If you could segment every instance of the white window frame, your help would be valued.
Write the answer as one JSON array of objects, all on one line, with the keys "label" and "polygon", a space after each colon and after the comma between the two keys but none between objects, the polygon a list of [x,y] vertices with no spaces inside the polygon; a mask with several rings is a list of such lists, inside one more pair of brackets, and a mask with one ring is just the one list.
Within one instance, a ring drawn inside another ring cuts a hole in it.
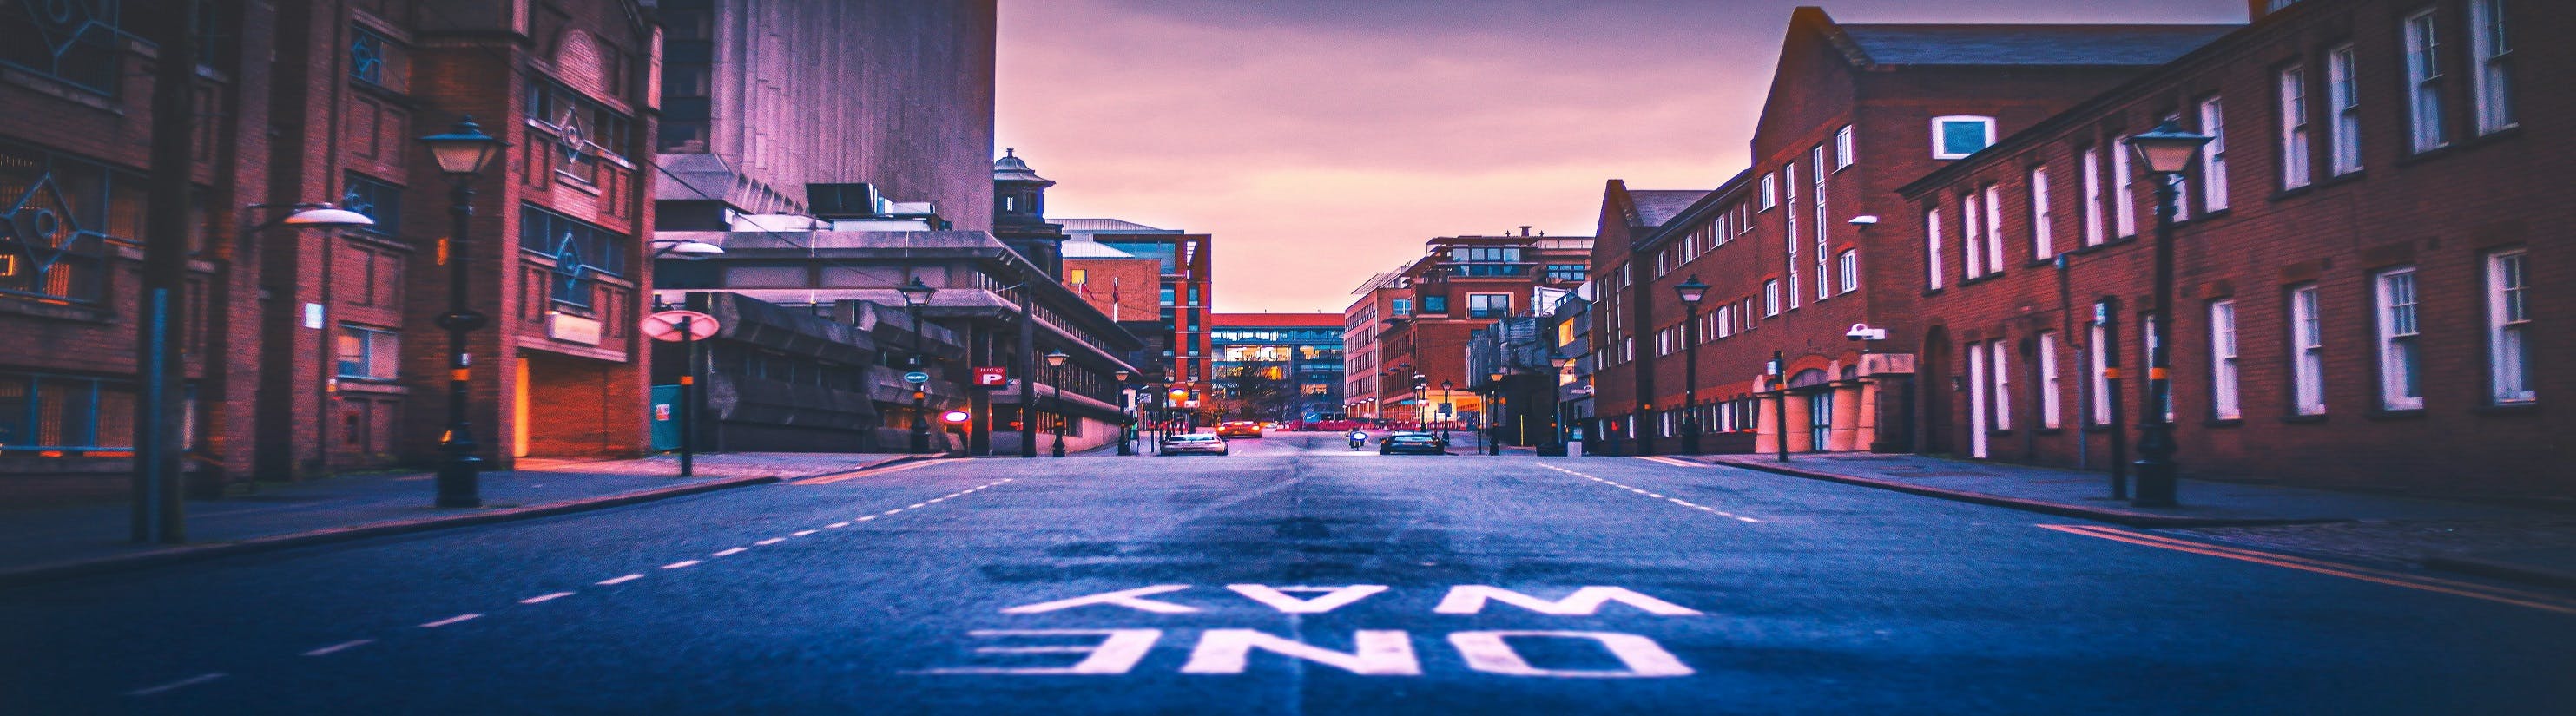
[{"label": "white window frame", "polygon": [[1925,211],[1926,238],[1925,253],[1927,269],[1927,290],[1939,290],[1945,287],[1945,275],[1943,269],[1943,255],[1941,222],[1938,208]]},{"label": "white window frame", "polygon": [[1971,191],[1961,197],[1963,260],[1963,280],[1972,281],[1984,275],[1986,262],[1983,256],[1984,243],[1982,239],[1983,229],[1981,224],[1984,214],[1980,206],[1981,197],[1977,191]]},{"label": "white window frame", "polygon": [[1988,458],[1989,430],[1993,428],[1990,397],[1991,385],[1987,368],[1988,351],[1983,343],[1969,343],[1966,347],[1968,396],[1970,412],[1970,458]]},{"label": "white window frame", "polygon": [[2442,99],[2442,76],[2439,55],[2441,48],[2433,8],[2428,8],[2405,17],[2401,24],[2403,40],[2411,149],[2419,153],[2441,148],[2449,143]]},{"label": "white window frame", "polygon": [[2337,177],[2362,170],[2356,50],[2349,43],[2329,50],[2327,54],[2328,103],[2333,115],[2329,128],[2330,171]]},{"label": "white window frame", "polygon": [[2226,150],[2226,132],[2222,97],[2212,96],[2201,101],[2198,106],[2200,126],[2203,134],[2212,138],[2202,148],[2201,174],[2202,178],[2202,205],[2205,212],[2228,211],[2230,205]]},{"label": "white window frame", "polygon": [[1836,256],[1837,270],[1840,282],[1837,294],[1854,292],[1858,287],[1859,275],[1857,265],[1857,249],[1846,249]]},{"label": "white window frame", "polygon": [[1975,153],[1953,153],[1945,151],[1945,124],[1956,122],[1970,122],[1982,124],[1983,140],[1978,150],[1993,146],[1997,138],[1996,122],[1993,117],[1972,115],[1950,115],[1937,117],[1931,119],[1931,144],[1932,158],[1939,160],[1949,160],[1965,158]]},{"label": "white window frame", "polygon": [[2053,243],[2053,212],[2051,207],[2047,167],[2041,166],[2030,168],[2028,177],[2032,219],[2032,243],[2034,260],[2047,260],[2055,255]]},{"label": "white window frame", "polygon": [[1991,395],[1993,403],[1993,430],[2009,430],[2014,428],[2013,421],[2010,360],[2012,340],[1998,339],[1988,343],[1992,355],[1989,364],[1989,373],[1992,383]]},{"label": "white window frame", "polygon": [[2325,385],[2320,296],[2318,287],[2312,283],[2292,287],[2289,292],[2291,340],[2292,384],[2291,396],[2293,412],[2298,415],[2324,415],[2327,411]]},{"label": "white window frame", "polygon": [[1812,171],[1814,175],[1812,191],[1815,251],[1814,258],[1816,277],[1816,300],[1821,301],[1831,297],[1829,231],[1830,225],[1827,197],[1828,193],[1827,182],[1829,175],[1826,169],[1826,147],[1820,144],[1813,149]]},{"label": "white window frame", "polygon": [[1796,187],[1795,165],[1792,161],[1781,170],[1784,209],[1783,213],[1785,232],[1783,236],[1783,244],[1786,250],[1785,277],[1787,284],[1787,307],[1793,311],[1801,306],[1800,244],[1799,217],[1801,213]]},{"label": "white window frame", "polygon": [[1989,274],[2001,273],[2005,267],[2001,187],[1996,184],[1988,184],[1983,188],[1986,225],[1985,240]]},{"label": "white window frame", "polygon": [[2091,386],[2091,423],[2098,426],[2108,426],[2114,417],[2109,397],[2111,392],[2108,361],[2110,348],[2107,344],[2107,329],[2102,323],[2096,321],[2088,323],[2088,341],[2086,346],[2089,378]]},{"label": "white window frame", "polygon": [[2039,332],[2036,337],[2036,357],[2040,392],[2038,405],[2041,429],[2057,429],[2062,427],[2062,389],[2055,332]]},{"label": "white window frame", "polygon": [[2083,242],[2085,246],[2101,245],[2106,242],[2103,185],[2101,179],[2100,146],[2085,148],[2082,159],[2084,207],[2082,214],[2083,232]]},{"label": "white window frame", "polygon": [[2312,182],[2312,168],[2310,125],[2304,65],[2291,65],[2280,70],[2277,75],[2280,129],[2279,135],[2280,181],[2282,189],[2295,189],[2307,186]]},{"label": "white window frame", "polygon": [[2114,238],[2130,238],[2137,234],[2136,208],[2138,202],[2135,190],[2135,177],[2131,167],[2131,152],[2125,146],[2115,143],[2109,150],[2114,177],[2112,186]]},{"label": "white window frame", "polygon": [[2424,407],[2422,381],[2424,372],[2420,331],[2421,318],[2420,291],[2416,281],[2416,268],[2409,266],[2380,271],[2373,274],[2373,285],[2379,359],[2381,405],[2384,410],[2418,410]]},{"label": "white window frame", "polygon": [[1732,336],[1735,332],[1735,320],[1733,304],[1729,304],[1716,309],[1714,313],[1716,329],[1716,337],[1722,339]]},{"label": "white window frame", "polygon": [[2471,0],[2468,4],[2471,59],[2474,67],[2470,79],[2478,131],[2482,136],[2517,126],[2512,100],[2511,65],[2513,59],[2507,34],[2504,0]]},{"label": "white window frame", "polygon": [[1836,132],[1834,143],[1836,158],[1835,167],[1837,171],[1854,166],[1856,162],[1855,149],[1854,130],[1852,126],[1846,124]]},{"label": "white window frame", "polygon": [[1777,279],[1768,279],[1763,286],[1763,306],[1765,318],[1772,317],[1780,315],[1781,309],[1780,301],[1781,291],[1781,281]]},{"label": "white window frame", "polygon": [[2531,320],[2528,309],[2529,265],[2527,249],[2510,249],[2489,254],[2486,258],[2490,381],[2492,402],[2500,405],[2533,403],[2537,396],[2531,373],[2529,344]]},{"label": "white window frame", "polygon": [[1758,177],[1759,189],[1759,209],[1766,211],[1776,206],[1776,175],[1772,173],[1764,173]]},{"label": "white window frame", "polygon": [[2221,420],[2242,419],[2242,408],[2240,388],[2239,349],[2236,326],[2235,302],[2231,299],[2222,299],[2209,303],[2210,346],[2211,358],[2212,417]]}]

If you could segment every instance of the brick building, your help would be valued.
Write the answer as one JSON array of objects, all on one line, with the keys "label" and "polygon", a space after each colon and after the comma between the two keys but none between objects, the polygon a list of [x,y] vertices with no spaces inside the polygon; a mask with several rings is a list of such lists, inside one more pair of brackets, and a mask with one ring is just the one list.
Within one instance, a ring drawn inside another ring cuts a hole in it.
[{"label": "brick building", "polygon": [[[2186,473],[2276,479],[2306,484],[2469,495],[2571,497],[2569,416],[2542,409],[2545,398],[2576,392],[2565,356],[2576,354],[2575,334],[2551,323],[2576,314],[2576,292],[2547,279],[2576,271],[2569,241],[2549,229],[2576,221],[2576,202],[2548,177],[2576,150],[2570,93],[2545,79],[2576,61],[2536,40],[2576,31],[2576,14],[2547,3],[2499,0],[2304,0],[2271,12],[2253,2],[2256,22],[1907,186],[1884,227],[1908,248],[1876,254],[1918,298],[1926,330],[1900,344],[1922,353],[1926,450],[2042,464],[2105,466],[2115,422],[2134,432],[2143,400],[2155,223],[2153,179],[2121,158],[2120,139],[2168,120],[2221,141],[2210,143],[2180,185],[2170,405]],[[2108,350],[2131,369],[2117,386],[2104,374]],[[2125,392],[2124,414],[2114,415],[2104,394]]]},{"label": "brick building", "polygon": [[[193,172],[203,236],[195,245],[183,332],[193,456],[202,486],[256,475],[275,478],[434,459],[445,407],[445,337],[430,320],[445,309],[448,185],[416,140],[470,116],[510,146],[476,182],[470,250],[473,307],[493,320],[471,337],[473,421],[491,467],[506,469],[517,455],[623,454],[643,449],[641,410],[646,385],[632,320],[649,273],[641,231],[650,218],[644,162],[654,128],[648,79],[656,59],[648,13],[634,0],[521,0],[479,3],[342,0],[285,5],[208,3]],[[15,275],[0,302],[0,328],[41,348],[0,358],[0,459],[14,482],[2,491],[95,494],[121,492],[130,437],[134,263],[149,128],[154,25],[169,19],[108,3],[72,2],[68,22],[31,14],[0,22],[0,102],[18,120],[0,129],[0,188],[13,221],[1,270]],[[368,230],[292,231],[272,226],[286,204],[338,201],[378,222]]]},{"label": "brick building", "polygon": [[1345,310],[1345,341],[1350,340],[1355,321],[1371,313],[1379,316],[1373,328],[1366,328],[1366,365],[1375,382],[1363,389],[1368,405],[1354,409],[1370,417],[1408,426],[1469,419],[1482,406],[1472,387],[1478,380],[1465,368],[1469,334],[1502,318],[1530,314],[1536,306],[1548,305],[1584,281],[1594,238],[1588,236],[1552,237],[1521,227],[1519,234],[1438,237],[1426,242],[1425,255],[1396,271],[1374,277],[1358,291],[1362,297]]},{"label": "brick building", "polygon": [[[1690,195],[1629,190],[1614,182],[1605,193],[1595,254],[1596,410],[1603,426],[1594,448],[1643,453],[1683,450],[1691,430],[1728,436],[1700,443],[1701,450],[1775,449],[1784,407],[1789,448],[1797,450],[1905,449],[1902,405],[1881,406],[1881,397],[1906,395],[1911,353],[1887,350],[1917,337],[1919,284],[1908,284],[1895,255],[1912,247],[1867,223],[1900,213],[1894,189],[2205,43],[2235,27],[2195,25],[2037,25],[1841,24],[1812,7],[1796,9],[1780,49],[1774,79],[1751,142],[1752,166],[1712,191]],[[1695,323],[1687,318],[1673,287],[1695,277],[1710,286]],[[1846,329],[1860,322],[1890,330],[1888,343],[1869,347],[1845,338]],[[1785,361],[1786,390],[1763,374],[1776,353]],[[1685,359],[1697,343],[1696,392]]]},{"label": "brick building", "polygon": [[[1209,317],[1213,307],[1212,236],[1171,229],[1161,229],[1116,219],[1070,218],[1058,220],[1069,237],[1066,250],[1090,253],[1100,260],[1119,258],[1082,244],[1088,243],[1137,259],[1151,260],[1158,268],[1152,287],[1124,285],[1123,273],[1112,273],[1106,285],[1086,273],[1083,284],[1103,311],[1119,313],[1119,322],[1147,342],[1147,349],[1161,354],[1159,362],[1144,369],[1145,378],[1185,391],[1191,401],[1207,395],[1214,372]],[[1127,315],[1127,291],[1155,291],[1155,313],[1149,320]],[[1115,289],[1122,300],[1109,303],[1106,292]]]}]

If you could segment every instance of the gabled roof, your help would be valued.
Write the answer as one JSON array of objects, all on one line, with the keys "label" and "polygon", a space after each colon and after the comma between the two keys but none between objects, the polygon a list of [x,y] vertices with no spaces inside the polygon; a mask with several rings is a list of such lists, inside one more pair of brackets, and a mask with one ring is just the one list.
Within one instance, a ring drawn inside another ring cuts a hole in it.
[{"label": "gabled roof", "polygon": [[2148,66],[2164,64],[2243,25],[2129,24],[1835,24],[1835,44],[1858,65],[1979,65]]},{"label": "gabled roof", "polygon": [[1650,228],[1660,226],[1674,218],[1694,203],[1710,193],[1706,190],[1629,190],[1629,194],[1636,210],[1636,225]]}]

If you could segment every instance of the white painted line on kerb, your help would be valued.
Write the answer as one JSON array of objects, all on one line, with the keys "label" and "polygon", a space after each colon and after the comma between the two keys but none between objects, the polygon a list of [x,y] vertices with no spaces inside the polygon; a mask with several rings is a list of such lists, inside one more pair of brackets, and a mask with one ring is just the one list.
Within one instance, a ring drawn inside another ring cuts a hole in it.
[{"label": "white painted line on kerb", "polygon": [[791,536],[798,537],[812,535],[819,531],[810,529],[791,533]]},{"label": "white painted line on kerb", "polygon": [[736,554],[747,551],[747,547],[735,547],[712,553],[712,556],[721,557]]},{"label": "white painted line on kerb", "polygon": [[358,639],[350,641],[323,647],[304,652],[302,656],[315,657],[324,656],[360,646],[374,642],[372,639]]},{"label": "white painted line on kerb", "polygon": [[157,686],[149,687],[130,691],[125,695],[136,697],[149,696],[177,689],[209,682],[224,678],[227,674],[219,673],[209,673]]},{"label": "white painted line on kerb", "polygon": [[519,600],[523,604],[536,604],[573,595],[573,592],[557,592]]},{"label": "white painted line on kerb", "polygon": [[472,620],[483,616],[478,613],[467,613],[431,622],[420,624],[419,628],[436,628]]},{"label": "white painted line on kerb", "polygon": [[766,546],[776,544],[785,540],[784,536],[777,538],[771,538],[753,543],[757,546]]},{"label": "white painted line on kerb", "polygon": [[643,578],[646,575],[638,573],[639,574],[631,574],[597,582],[600,585],[615,585]]},{"label": "white painted line on kerb", "polygon": [[660,568],[665,570],[685,568],[699,564],[700,560],[684,560],[682,561],[664,565]]}]

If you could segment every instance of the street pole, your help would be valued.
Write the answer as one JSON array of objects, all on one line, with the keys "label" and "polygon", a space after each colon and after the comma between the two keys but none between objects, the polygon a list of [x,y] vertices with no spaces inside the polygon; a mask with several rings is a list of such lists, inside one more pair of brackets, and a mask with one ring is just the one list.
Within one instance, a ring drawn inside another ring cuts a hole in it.
[{"label": "street pole", "polygon": [[438,473],[436,506],[461,508],[480,507],[479,476],[481,465],[468,414],[471,358],[467,348],[469,333],[484,325],[486,318],[468,307],[467,242],[463,239],[470,230],[473,191],[470,176],[455,178],[451,196],[451,228],[446,259],[449,266],[449,310],[437,318],[437,324],[448,332],[449,383],[447,400],[448,424],[443,443],[447,458]]},{"label": "street pole", "polygon": [[199,8],[192,2],[163,25],[168,33],[156,38],[159,50],[151,97],[150,167],[154,170],[145,187],[148,204],[140,279],[140,312],[136,317],[139,397],[133,437],[131,539],[137,543],[178,543],[185,542],[183,479],[183,395],[175,388],[185,383],[184,369],[174,355],[176,322],[186,315],[178,305],[185,297],[191,205],[197,44]]},{"label": "street pole", "polygon": [[1789,398],[1784,352],[1775,350],[1772,360],[1772,375],[1777,393],[1775,400],[1775,443],[1778,461],[1786,462],[1791,460],[1788,435],[1786,402]]},{"label": "street pole", "polygon": [[1701,453],[1700,427],[1696,418],[1697,396],[1697,355],[1699,338],[1696,323],[1697,302],[1685,302],[1685,327],[1686,355],[1684,416],[1682,425],[1684,453],[1694,455]]},{"label": "street pole", "polygon": [[[913,387],[913,420],[910,453],[921,454],[929,452],[929,425],[926,413],[926,384],[915,383]],[[921,304],[907,296],[907,306],[913,334],[910,362],[913,371],[921,372],[926,370],[923,354],[925,329],[921,316]],[[918,282],[918,276],[912,280]]]},{"label": "street pole", "polygon": [[2145,508],[2175,505],[2178,466],[2173,458],[2178,449],[2166,408],[2170,387],[2168,375],[2171,330],[2176,318],[2171,309],[2175,281],[2173,223],[2179,202],[2178,173],[2158,173],[2156,191],[2158,222],[2153,256],[2154,266],[2152,346],[2148,353],[2148,377],[2146,397],[2142,407],[2136,494],[2131,504]]},{"label": "street pole", "polygon": [[2123,379],[2120,356],[2120,335],[2118,329],[2119,299],[2115,296],[2105,298],[2096,306],[2103,329],[2100,349],[2104,357],[2102,361],[2106,387],[2101,398],[2105,401],[2111,420],[2108,431],[2109,439],[2112,499],[2129,499],[2129,469],[2123,395]]}]

